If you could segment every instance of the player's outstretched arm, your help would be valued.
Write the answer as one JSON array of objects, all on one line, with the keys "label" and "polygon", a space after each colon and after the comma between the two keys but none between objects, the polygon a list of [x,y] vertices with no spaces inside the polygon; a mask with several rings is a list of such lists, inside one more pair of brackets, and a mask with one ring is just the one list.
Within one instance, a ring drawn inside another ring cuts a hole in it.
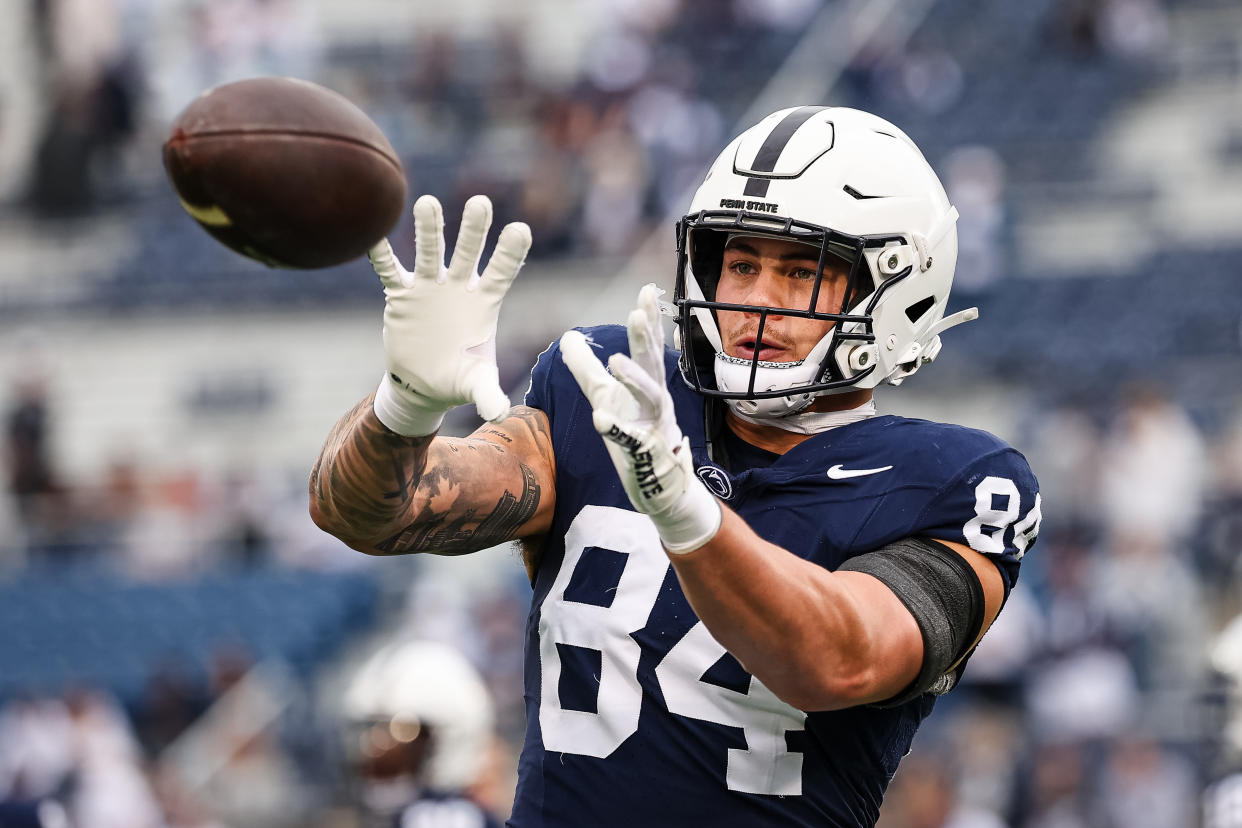
[{"label": "player's outstretched arm", "polygon": [[[925,641],[915,617],[899,597],[879,579],[861,571],[829,571],[757,536],[736,513],[724,506],[720,530],[707,543],[686,555],[669,555],[688,601],[716,639],[780,698],[805,711],[835,709],[889,700],[901,693],[920,675],[925,659]],[[983,610],[979,630],[965,644],[967,650],[977,643],[999,612],[1005,591],[999,569],[986,557],[959,543],[943,542],[948,554],[960,556],[976,575],[982,588]]]},{"label": "player's outstretched arm", "polygon": [[[414,203],[415,265],[411,272],[398,261],[386,239],[371,249],[368,256],[385,289],[384,342],[387,369],[376,392],[339,421],[326,443],[311,477],[311,514],[319,526],[359,550],[374,554],[425,552],[456,555],[545,531],[552,514],[554,470],[546,416],[532,408],[510,412],[510,404],[499,384],[495,353],[499,309],[532,244],[527,225],[513,222],[503,229],[486,269],[478,270],[493,211],[486,196],[475,196],[466,203],[455,249],[447,267],[444,262],[444,219],[440,203],[426,194]],[[448,410],[471,401],[488,424],[465,440],[434,438]]]},{"label": "player's outstretched arm", "polygon": [[379,555],[416,553],[459,554],[479,550],[510,540],[544,534],[551,523],[555,498],[555,469],[547,418],[537,409],[517,406],[501,423],[487,423],[468,438],[409,437],[396,434],[381,423],[373,410],[373,394],[340,419],[329,436],[310,477],[311,515],[317,525],[359,551]]}]

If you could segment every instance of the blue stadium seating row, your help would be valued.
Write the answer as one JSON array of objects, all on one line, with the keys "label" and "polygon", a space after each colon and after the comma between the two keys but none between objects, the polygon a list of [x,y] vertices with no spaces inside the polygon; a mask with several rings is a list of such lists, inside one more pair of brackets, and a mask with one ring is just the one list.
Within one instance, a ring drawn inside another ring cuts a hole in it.
[{"label": "blue stadium seating row", "polygon": [[205,684],[214,658],[226,649],[238,649],[252,659],[277,658],[302,671],[328,657],[351,634],[371,620],[378,591],[370,576],[271,569],[233,571],[180,582],[137,583],[92,566],[67,573],[33,569],[0,586],[0,699],[25,692],[59,692],[79,683],[107,688],[125,700],[136,700],[156,671],[170,667],[192,680]]},{"label": "blue stadium seating row", "polygon": [[[1220,378],[1242,376],[1242,277],[1226,263],[1240,261],[1242,248],[1204,248],[1193,250],[1168,250],[1154,255],[1132,272],[1104,277],[1091,273],[1073,274],[1054,279],[1012,279],[977,297],[955,297],[958,307],[977,302],[983,312],[978,322],[950,331],[955,351],[967,351],[997,373],[1058,394],[1151,381],[1182,390],[1189,400],[1220,393]],[[1195,359],[1200,370],[1184,370]]]}]

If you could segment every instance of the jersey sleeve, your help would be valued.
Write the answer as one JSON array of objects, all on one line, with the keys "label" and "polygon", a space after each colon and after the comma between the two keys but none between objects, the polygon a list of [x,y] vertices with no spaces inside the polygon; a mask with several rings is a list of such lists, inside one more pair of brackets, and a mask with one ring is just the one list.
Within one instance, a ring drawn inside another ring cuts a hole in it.
[{"label": "jersey sleeve", "polygon": [[559,339],[552,341],[537,358],[531,373],[530,381],[524,397],[524,405],[539,409],[552,418],[555,397],[553,377],[561,363]]},{"label": "jersey sleeve", "polygon": [[[539,356],[532,370],[530,383],[523,404],[542,410],[548,417],[550,422],[555,422],[558,407],[567,416],[583,398],[581,392],[568,367],[564,365],[558,337]],[[626,352],[625,328],[615,325],[598,326],[574,328],[584,335],[600,360],[605,363],[613,352]]]},{"label": "jersey sleeve", "polygon": [[941,489],[929,502],[917,522],[921,534],[935,539],[962,543],[994,560],[1004,577],[1006,594],[1016,584],[1020,562],[1037,538],[1042,520],[1041,502],[1036,479],[1024,457],[1017,451],[1007,446],[977,458]]}]

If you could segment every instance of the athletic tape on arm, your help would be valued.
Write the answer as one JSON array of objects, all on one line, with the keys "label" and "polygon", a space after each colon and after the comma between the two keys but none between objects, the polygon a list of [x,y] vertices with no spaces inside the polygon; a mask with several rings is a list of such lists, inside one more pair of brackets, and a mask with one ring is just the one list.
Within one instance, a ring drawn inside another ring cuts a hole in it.
[{"label": "athletic tape on arm", "polygon": [[877,578],[893,591],[916,619],[924,642],[924,656],[921,670],[913,682],[898,695],[877,705],[882,707],[897,706],[926,693],[941,694],[948,692],[956,683],[963,665],[959,664],[971,648],[982,626],[985,608],[983,590],[977,574],[961,556],[941,543],[926,538],[908,538],[846,561],[840,569],[863,572]]}]

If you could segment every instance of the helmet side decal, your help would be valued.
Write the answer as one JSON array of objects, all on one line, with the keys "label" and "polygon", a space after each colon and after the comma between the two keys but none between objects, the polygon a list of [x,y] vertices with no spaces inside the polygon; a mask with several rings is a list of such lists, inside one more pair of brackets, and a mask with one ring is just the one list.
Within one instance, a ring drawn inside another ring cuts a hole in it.
[{"label": "helmet side decal", "polygon": [[[781,120],[763,142],[750,169],[757,172],[773,170],[783,150],[798,129],[815,114],[827,108],[823,106],[804,106],[792,111]],[[743,195],[755,198],[766,198],[770,180],[764,178],[750,177],[745,187]]]}]

